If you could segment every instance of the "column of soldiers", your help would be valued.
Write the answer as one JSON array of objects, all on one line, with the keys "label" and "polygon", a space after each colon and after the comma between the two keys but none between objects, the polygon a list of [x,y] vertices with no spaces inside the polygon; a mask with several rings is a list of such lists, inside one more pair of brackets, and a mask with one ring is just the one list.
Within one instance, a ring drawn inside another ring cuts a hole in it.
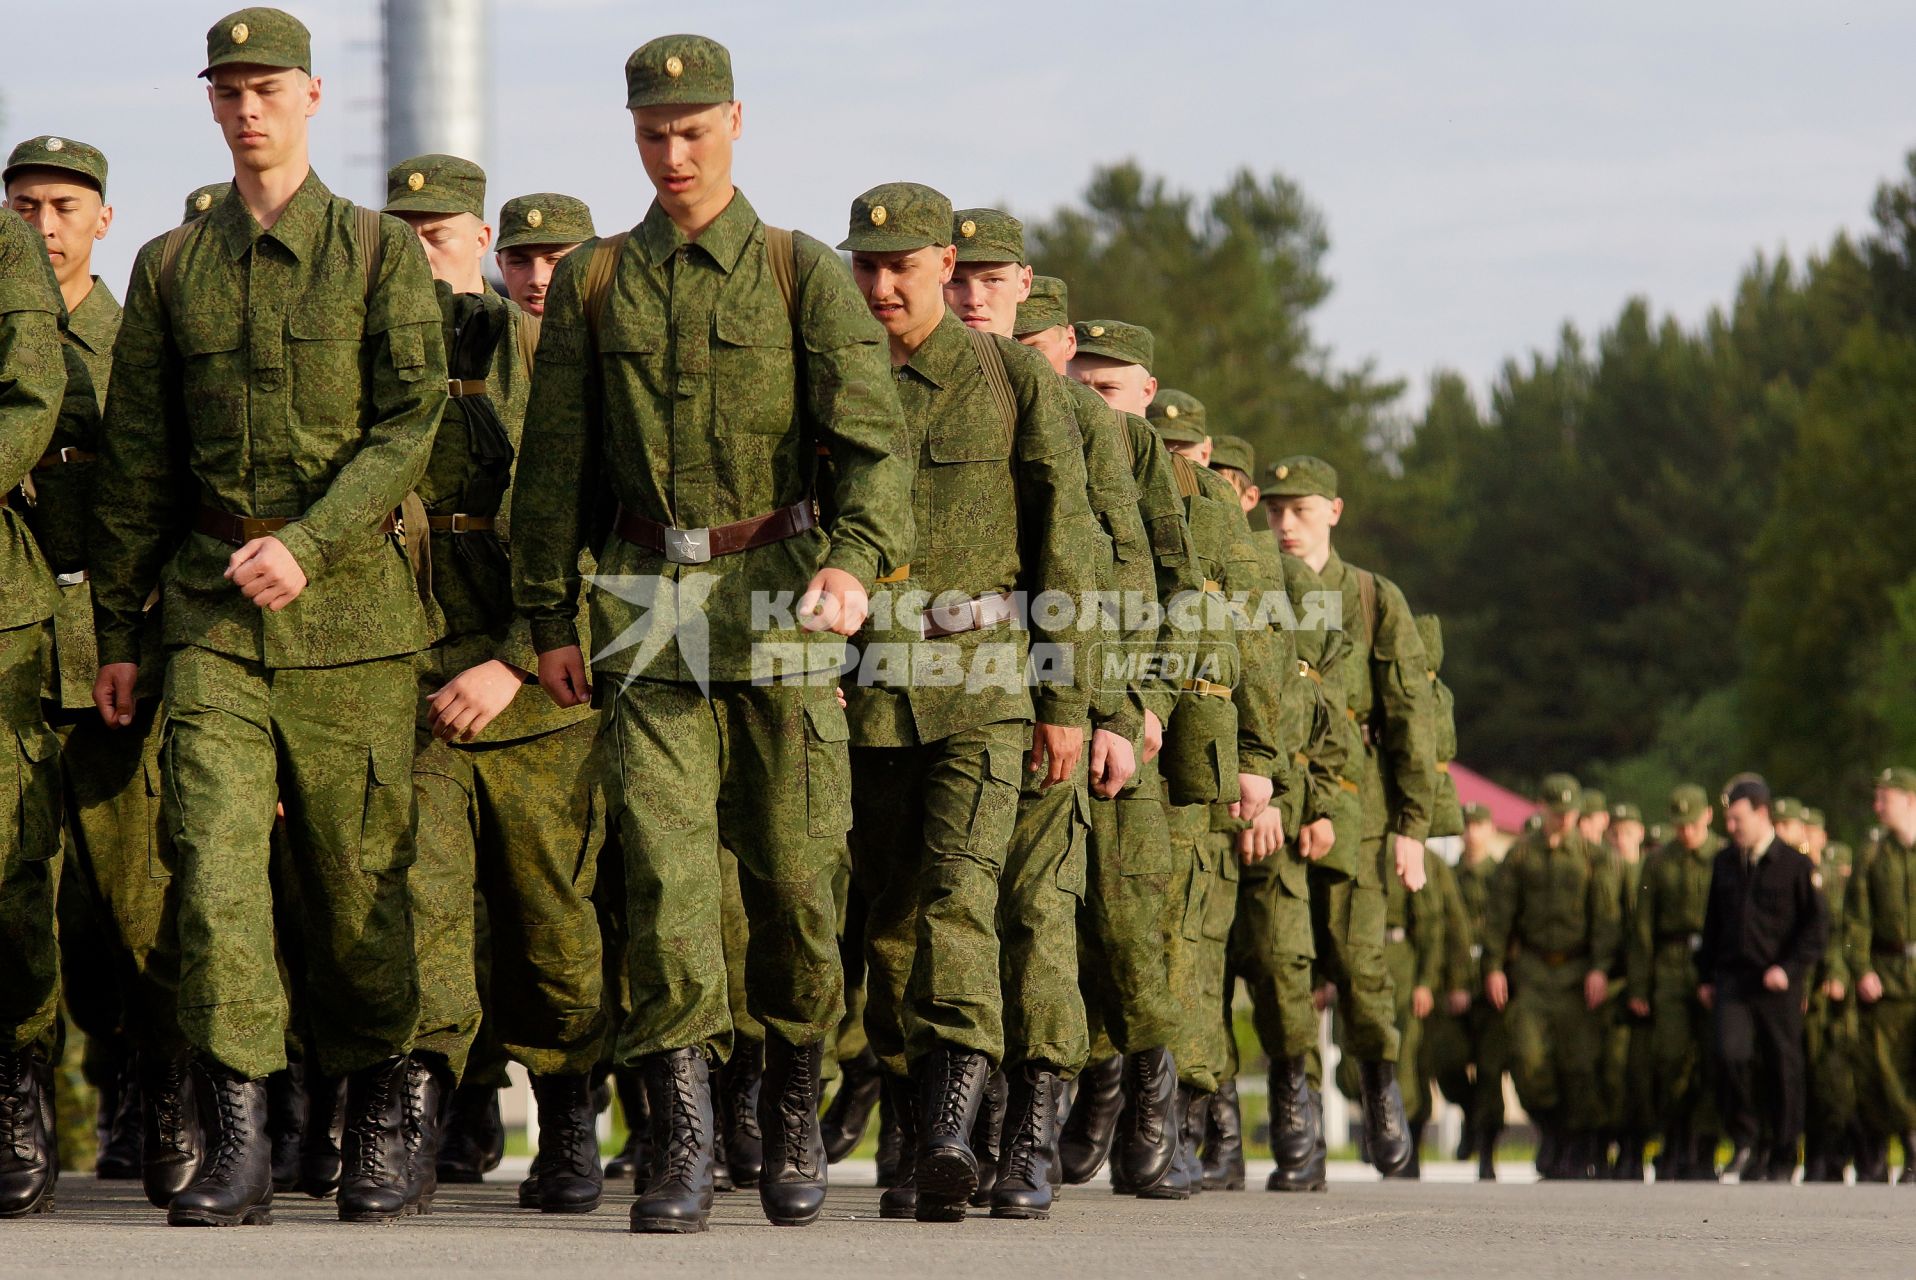
[{"label": "column of soldiers", "polygon": [[[633,1231],[703,1231],[718,1193],[754,1185],[770,1222],[804,1226],[880,1100],[884,1217],[1034,1219],[1109,1162],[1115,1192],[1168,1200],[1245,1182],[1233,1003],[1241,979],[1270,1072],[1272,1191],[1326,1188],[1320,1017],[1334,1007],[1341,1087],[1361,1105],[1363,1150],[1385,1176],[1414,1176],[1436,1089],[1466,1108],[1465,1148],[1493,1178],[1506,1065],[1541,1132],[1546,1176],[1633,1175],[1655,1130],[1671,1177],[1714,1175],[1708,1052],[1680,939],[1714,847],[1700,790],[1673,797],[1674,839],[1641,859],[1641,816],[1547,779],[1544,824],[1496,864],[1487,814],[1458,807],[1440,631],[1388,580],[1338,557],[1338,474],[1306,455],[1261,469],[1191,394],[1157,386],[1153,334],[1121,319],[1071,320],[1065,283],[1032,274],[1017,219],[902,181],[857,196],[839,250],[764,223],[731,178],[742,118],[726,49],[698,35],[654,39],[626,62],[627,105],[654,202],[632,230],[599,237],[583,203],[556,192],[514,197],[488,226],[484,172],[465,158],[425,154],[392,167],[378,213],[330,194],[307,162],[308,123],[323,103],[305,26],[281,10],[252,7],[213,24],[202,74],[236,177],[189,194],[183,224],[140,250],[122,313],[89,261],[112,222],[104,154],[60,135],[24,141],[8,159],[0,227],[0,667],[13,791],[0,861],[7,1036],[0,1043],[0,1216],[50,1210],[58,1173],[51,1086],[63,999],[102,1094],[100,1176],[137,1178],[174,1225],[269,1223],[275,1191],[334,1198],[346,1222],[428,1213],[439,1181],[480,1181],[504,1150],[497,1096],[509,1060],[531,1074],[540,1139],[519,1205],[554,1214],[598,1209],[608,1173],[634,1179]],[[1867,1169],[1880,1133],[1911,1128],[1908,852],[1916,836],[1916,777],[1894,776],[1878,796],[1885,833],[1856,860],[1848,958],[1834,954],[1812,1018],[1811,1066],[1834,1101],[1812,1114],[1813,1165]],[[602,1168],[595,1118],[616,1093],[633,1136]],[[1462,835],[1461,865],[1425,864],[1425,839]]]}]

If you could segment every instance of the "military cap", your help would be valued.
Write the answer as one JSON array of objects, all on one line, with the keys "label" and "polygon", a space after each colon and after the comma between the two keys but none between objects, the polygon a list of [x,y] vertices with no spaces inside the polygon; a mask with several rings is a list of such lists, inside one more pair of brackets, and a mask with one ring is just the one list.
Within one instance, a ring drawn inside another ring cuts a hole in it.
[{"label": "military cap", "polygon": [[103,153],[89,144],[56,135],[41,135],[23,141],[13,149],[0,176],[0,186],[10,183],[17,171],[35,168],[61,170],[83,178],[104,196],[107,172],[107,160]]},{"label": "military cap", "polygon": [[1648,826],[1646,833],[1646,840],[1653,846],[1664,844],[1669,838],[1670,832],[1668,826],[1663,823],[1653,823]]},{"label": "military cap", "polygon": [[1793,821],[1802,819],[1805,807],[1800,800],[1794,797],[1779,797],[1772,802],[1772,817],[1774,821]]},{"label": "military cap", "polygon": [[182,223],[190,222],[208,212],[225,198],[231,189],[231,182],[219,182],[198,187],[188,194],[185,199]]},{"label": "military cap", "polygon": [[1489,822],[1493,820],[1491,812],[1487,805],[1480,803],[1473,803],[1463,806],[1462,812],[1465,823]]},{"label": "military cap", "polygon": [[1674,788],[1669,798],[1669,815],[1677,823],[1689,823],[1699,820],[1710,807],[1708,795],[1699,784],[1681,784]]},{"label": "military cap", "polygon": [[1584,816],[1593,816],[1607,813],[1609,808],[1607,797],[1603,791],[1593,788],[1584,789],[1578,812]]},{"label": "military cap", "polygon": [[1334,467],[1322,459],[1307,455],[1294,455],[1280,460],[1271,468],[1269,480],[1262,487],[1263,497],[1290,498],[1315,495],[1334,500],[1338,495],[1338,474]]},{"label": "military cap", "polygon": [[1613,806],[1610,811],[1612,822],[1635,822],[1641,824],[1643,820],[1641,810],[1634,804],[1623,802]]},{"label": "military cap", "polygon": [[1009,263],[1024,264],[1025,258],[1023,223],[1010,214],[992,208],[975,208],[954,212],[951,242],[956,245],[958,262]]},{"label": "military cap", "polygon": [[575,197],[557,193],[538,193],[511,198],[500,209],[496,249],[502,250],[522,245],[559,245],[578,244],[596,235],[588,205]]},{"label": "military cap", "polygon": [[853,252],[902,253],[928,247],[942,247],[952,244],[952,208],[948,197],[925,185],[907,182],[891,182],[872,188],[855,199],[850,210],[848,237],[836,247]]},{"label": "military cap", "polygon": [[1532,812],[1526,819],[1523,825],[1523,830],[1527,833],[1534,833],[1540,831],[1543,825],[1543,819],[1541,813]]},{"label": "military cap", "polygon": [[1021,337],[1069,324],[1068,311],[1068,288],[1063,281],[1055,277],[1036,275],[1033,279],[1029,295],[1018,307],[1014,325],[1014,336]]},{"label": "military cap", "polygon": [[1242,472],[1248,478],[1255,475],[1255,456],[1253,446],[1244,438],[1234,435],[1221,435],[1214,438],[1210,465],[1212,469],[1229,468]]},{"label": "military cap", "polygon": [[1554,773],[1544,777],[1538,793],[1538,801],[1555,813],[1561,814],[1576,811],[1581,805],[1583,793],[1582,788],[1574,776],[1564,773]]},{"label": "military cap", "polygon": [[1810,807],[1805,807],[1802,817],[1804,822],[1811,828],[1822,829],[1826,827],[1826,817],[1822,810]]},{"label": "military cap", "polygon": [[1874,784],[1877,789],[1897,790],[1916,793],[1916,769],[1899,766],[1893,766],[1883,770],[1876,778]]},{"label": "military cap", "polygon": [[450,155],[430,153],[406,159],[387,170],[387,197],[382,211],[388,213],[471,214],[483,221],[486,179],[483,169],[471,161]]},{"label": "military cap", "polygon": [[1187,392],[1169,388],[1160,390],[1147,409],[1148,419],[1167,443],[1199,443],[1208,437],[1207,416],[1203,403]]},{"label": "military cap", "polygon": [[729,50],[717,42],[699,35],[683,34],[660,37],[644,44],[629,56],[625,68],[629,109],[657,105],[710,105],[734,101],[735,95]]},{"label": "military cap", "polygon": [[1114,320],[1091,320],[1074,323],[1079,356],[1100,356],[1128,364],[1140,365],[1148,371],[1154,363],[1154,337],[1148,328]]},{"label": "military cap", "polygon": [[282,10],[266,7],[254,7],[237,11],[219,20],[207,32],[207,65],[199,75],[206,78],[217,67],[229,64],[243,64],[285,69],[297,68],[311,75],[311,41],[309,31],[301,21]]}]

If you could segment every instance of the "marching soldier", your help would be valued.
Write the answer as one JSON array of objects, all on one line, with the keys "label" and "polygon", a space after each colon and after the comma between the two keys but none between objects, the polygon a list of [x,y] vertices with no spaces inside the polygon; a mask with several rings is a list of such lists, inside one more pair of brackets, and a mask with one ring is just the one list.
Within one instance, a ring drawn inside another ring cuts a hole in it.
[{"label": "marching soldier", "polygon": [[1621,802],[1611,807],[1606,837],[1617,866],[1622,897],[1621,916],[1624,944],[1619,950],[1612,976],[1614,988],[1609,997],[1613,1024],[1609,1033],[1606,1083],[1612,1098],[1612,1126],[1617,1152],[1613,1175],[1619,1181],[1641,1182],[1644,1176],[1643,1149],[1656,1130],[1655,1069],[1650,1019],[1637,1014],[1629,1000],[1628,957],[1643,879],[1647,869],[1643,846],[1646,832],[1639,807]]},{"label": "marching soldier", "polygon": [[[1916,1130],[1916,1026],[1916,770],[1894,766],[1876,778],[1874,809],[1882,830],[1860,853],[1849,886],[1844,925],[1846,946],[1829,950],[1843,959],[1830,976],[1831,996],[1840,998],[1853,983],[1860,1014],[1863,1070],[1859,1073],[1859,1101],[1866,1136],[1899,1135],[1906,1155],[1901,1182],[1916,1183]],[[1864,1178],[1866,1160],[1858,1156],[1858,1177]]]},{"label": "marching soldier", "polygon": [[1831,926],[1831,938],[1818,973],[1812,979],[1805,1021],[1808,1086],[1804,1163],[1804,1182],[1845,1182],[1845,1170],[1851,1159],[1851,1140],[1857,1114],[1854,1063],[1857,1046],[1856,1005],[1847,986],[1830,981],[1843,962],[1848,890],[1853,873],[1853,856],[1847,844],[1830,843],[1822,811],[1806,808],[1803,815],[1805,841],[1803,851],[1817,867],[1813,879],[1823,894]]},{"label": "marching soldier", "polygon": [[1447,935],[1453,922],[1462,939],[1450,938],[1449,951],[1461,967],[1441,1014],[1430,1028],[1433,1077],[1446,1099],[1459,1105],[1464,1113],[1457,1158],[1479,1157],[1478,1180],[1495,1181],[1495,1147],[1503,1125],[1503,1077],[1505,1064],[1501,1014],[1481,994],[1486,971],[1484,946],[1493,881],[1499,865],[1490,851],[1496,825],[1487,806],[1475,803],[1462,807],[1463,850],[1452,878],[1460,915],[1447,916]]},{"label": "marching soldier", "polygon": [[547,192],[515,197],[505,202],[500,209],[495,256],[509,298],[528,316],[536,320],[544,315],[546,300],[557,265],[580,244],[596,236],[589,207],[583,201],[568,195]]}]

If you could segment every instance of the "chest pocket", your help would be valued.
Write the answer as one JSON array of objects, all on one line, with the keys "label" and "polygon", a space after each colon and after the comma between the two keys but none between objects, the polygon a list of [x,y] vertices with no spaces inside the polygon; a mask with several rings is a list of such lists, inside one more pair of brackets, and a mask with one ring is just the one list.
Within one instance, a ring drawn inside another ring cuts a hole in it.
[{"label": "chest pocket", "polygon": [[596,336],[603,378],[609,388],[636,375],[654,396],[669,396],[672,389],[664,372],[665,318],[655,311],[641,311],[633,307],[616,305],[608,308]]},{"label": "chest pocket", "polygon": [[967,412],[933,424],[927,440],[927,455],[933,465],[921,468],[917,483],[925,495],[919,507],[929,518],[923,536],[935,551],[997,542],[1016,526],[1015,488],[1010,464],[1011,438],[1000,411],[984,387],[977,386],[966,396]]},{"label": "chest pocket", "polygon": [[243,356],[244,327],[240,313],[235,309],[203,308],[180,313],[173,326],[174,343],[181,356],[181,381],[184,400],[195,406],[193,447],[197,461],[217,468],[229,464],[235,456],[233,451],[245,437],[246,409],[245,398],[248,375]]},{"label": "chest pocket", "polygon": [[723,301],[715,313],[712,351],[716,426],[723,432],[782,436],[794,427],[797,405],[791,319],[782,308],[726,306]]},{"label": "chest pocket", "polygon": [[296,464],[306,477],[332,476],[358,446],[361,434],[361,350],[365,324],[365,306],[358,297],[346,295],[307,295],[287,314],[286,362],[291,378],[291,436]]}]

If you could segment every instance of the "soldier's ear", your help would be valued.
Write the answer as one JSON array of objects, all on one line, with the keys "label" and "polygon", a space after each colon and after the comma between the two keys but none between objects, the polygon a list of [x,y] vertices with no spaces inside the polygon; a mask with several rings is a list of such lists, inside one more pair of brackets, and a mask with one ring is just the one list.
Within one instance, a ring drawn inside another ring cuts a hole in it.
[{"label": "soldier's ear", "polygon": [[317,114],[322,98],[322,81],[317,77],[308,76],[306,86],[306,100],[304,112],[305,116],[309,118]]},{"label": "soldier's ear", "polygon": [[1330,499],[1330,510],[1329,525],[1334,527],[1340,522],[1344,509],[1344,501],[1340,498]]}]

